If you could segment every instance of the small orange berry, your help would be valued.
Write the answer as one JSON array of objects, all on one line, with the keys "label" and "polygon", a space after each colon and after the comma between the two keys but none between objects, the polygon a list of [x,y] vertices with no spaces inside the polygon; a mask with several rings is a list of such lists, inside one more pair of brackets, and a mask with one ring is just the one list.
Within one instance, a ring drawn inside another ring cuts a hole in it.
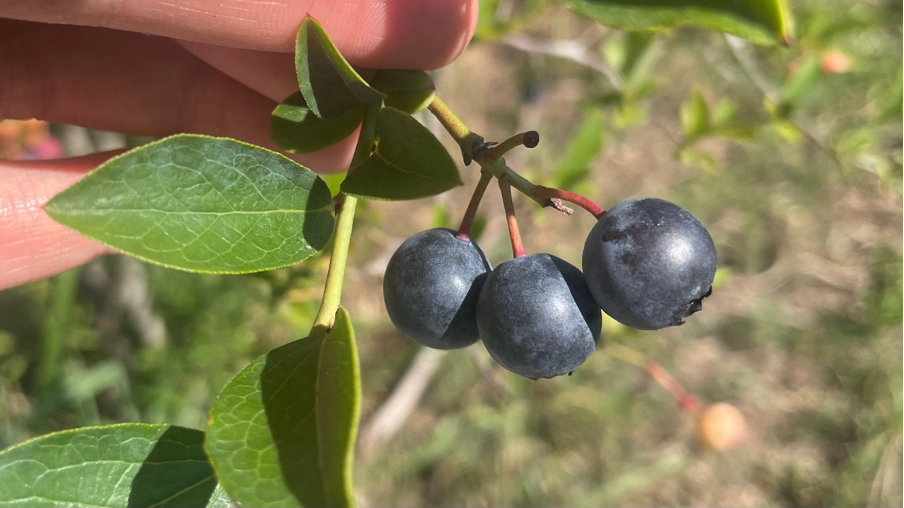
[{"label": "small orange berry", "polygon": [[821,70],[827,74],[844,73],[848,72],[850,68],[850,60],[848,56],[841,52],[833,50],[829,50],[824,52],[821,57],[820,64]]},{"label": "small orange berry", "polygon": [[709,406],[700,413],[697,424],[698,438],[708,447],[714,450],[720,451],[732,448],[741,442],[746,436],[747,431],[745,419],[738,409],[727,403],[718,403]]}]

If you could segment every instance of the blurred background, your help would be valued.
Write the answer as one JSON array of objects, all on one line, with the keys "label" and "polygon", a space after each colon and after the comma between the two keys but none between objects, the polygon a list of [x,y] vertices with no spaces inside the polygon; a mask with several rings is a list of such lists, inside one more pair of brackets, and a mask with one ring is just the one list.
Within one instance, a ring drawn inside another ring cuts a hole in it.
[{"label": "blurred background", "polygon": [[[365,399],[355,476],[361,506],[600,506],[722,505],[743,506],[902,506],[902,10],[900,1],[794,0],[798,37],[790,48],[752,46],[738,39],[700,30],[632,34],[599,26],[545,0],[481,0],[478,35],[458,62],[433,74],[441,96],[473,130],[497,142],[515,132],[537,129],[541,145],[507,155],[508,164],[536,182],[581,192],[607,208],[628,198],[649,196],[672,200],[706,224],[717,245],[720,264],[713,295],[685,326],[653,332],[633,332],[606,318],[602,342],[633,348],[659,363],[705,403],[726,402],[738,407],[748,422],[747,440],[722,454],[707,450],[696,440],[694,420],[642,370],[600,350],[572,376],[535,382],[507,373],[491,361],[481,345],[446,353],[423,350],[393,330],[382,304],[381,275],[390,256],[406,237],[433,226],[457,227],[477,177],[475,167],[461,169],[466,186],[429,200],[397,203],[365,202],[358,216],[343,298],[357,328]],[[108,256],[60,276],[0,292],[0,448],[53,430],[120,421],[167,422],[204,429],[212,400],[222,386],[252,359],[307,332],[318,305],[328,259],[320,255],[294,267],[245,276],[196,275],[170,270],[119,256]],[[53,158],[140,144],[147,140],[33,121],[0,121],[0,158]],[[516,205],[528,252],[550,252],[580,267],[581,248],[594,219],[580,210],[568,218],[516,196]],[[476,226],[479,241],[495,265],[511,257],[501,202],[491,186]],[[456,154],[450,138],[426,115],[419,118]]]}]

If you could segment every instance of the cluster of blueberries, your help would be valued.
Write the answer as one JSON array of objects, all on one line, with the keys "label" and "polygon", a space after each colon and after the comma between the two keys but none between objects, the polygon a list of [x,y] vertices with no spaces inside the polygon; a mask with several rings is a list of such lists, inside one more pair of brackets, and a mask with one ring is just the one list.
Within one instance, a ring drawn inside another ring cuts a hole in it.
[{"label": "cluster of blueberries", "polygon": [[509,371],[535,380],[571,373],[594,352],[601,332],[601,310],[622,324],[647,331],[682,324],[687,317],[702,309],[702,300],[711,294],[716,267],[716,251],[711,237],[699,221],[683,208],[666,201],[648,198],[623,201],[604,214],[590,232],[583,249],[583,274],[577,267],[547,253],[519,256],[492,269],[480,246],[468,239],[459,239],[454,231],[440,228],[423,231],[406,240],[393,255],[386,270],[383,286],[386,308],[393,323],[404,335],[425,346],[438,349],[464,348],[481,339],[492,358]]}]

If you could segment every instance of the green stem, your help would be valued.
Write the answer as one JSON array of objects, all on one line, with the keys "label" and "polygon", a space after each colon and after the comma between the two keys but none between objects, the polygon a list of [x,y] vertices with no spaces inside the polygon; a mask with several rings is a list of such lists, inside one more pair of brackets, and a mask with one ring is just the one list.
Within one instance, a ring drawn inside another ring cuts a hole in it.
[{"label": "green stem", "polygon": [[331,255],[330,263],[320,308],[312,326],[310,335],[313,336],[320,333],[324,333],[333,326],[336,312],[339,308],[344,277],[357,200],[357,198],[344,194],[340,194],[342,201],[335,228],[334,240]]},{"label": "green stem", "polygon": [[349,170],[352,171],[363,163],[372,153],[376,120],[382,105],[381,101],[372,101],[365,106],[359,137]]},{"label": "green stem", "polygon": [[483,143],[483,138],[471,131],[437,95],[435,95],[433,101],[429,104],[428,109],[437,119],[449,133],[460,147],[465,164],[470,165],[474,152],[475,147]]},{"label": "green stem", "polygon": [[[484,150],[479,154],[473,154],[475,146],[483,142],[483,138],[473,133],[451,110],[439,97],[435,96],[428,108],[446,130],[454,139],[461,149],[466,166],[474,155],[480,155],[475,158],[483,171],[498,178],[505,176],[509,179],[511,186],[535,201],[542,207],[552,207],[560,211],[566,212],[564,208],[554,200],[534,196],[535,185],[507,166],[503,158],[491,155],[495,152],[488,150]],[[518,142],[523,143],[519,137]]]}]

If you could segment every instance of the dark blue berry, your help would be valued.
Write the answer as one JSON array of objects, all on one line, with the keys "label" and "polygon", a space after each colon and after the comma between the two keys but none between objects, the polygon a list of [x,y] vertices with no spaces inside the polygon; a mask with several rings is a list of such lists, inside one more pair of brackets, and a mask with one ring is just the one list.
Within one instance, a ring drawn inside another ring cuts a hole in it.
[{"label": "dark blue berry", "polygon": [[448,229],[431,229],[417,234],[406,240],[392,256],[386,270],[383,283],[384,302],[392,322],[404,335],[425,346],[437,349],[452,349],[465,347],[477,341],[476,305],[482,284],[491,268],[484,254],[473,241],[456,239],[456,233]]},{"label": "dark blue berry", "polygon": [[589,289],[604,312],[625,325],[639,329],[652,330],[684,323],[685,318],[702,309],[702,299],[710,295],[716,268],[716,250],[710,235],[699,221],[683,208],[664,200],[647,198],[630,200],[620,203],[604,214],[591,231],[586,241],[583,253],[583,267]]},{"label": "dark blue berry", "polygon": [[574,266],[550,254],[536,254],[516,258],[501,264],[491,272],[480,294],[477,309],[477,323],[480,335],[489,353],[500,365],[513,372],[532,379],[549,378],[570,373],[585,361],[594,350],[601,331],[601,313],[586,285],[583,274]]}]

